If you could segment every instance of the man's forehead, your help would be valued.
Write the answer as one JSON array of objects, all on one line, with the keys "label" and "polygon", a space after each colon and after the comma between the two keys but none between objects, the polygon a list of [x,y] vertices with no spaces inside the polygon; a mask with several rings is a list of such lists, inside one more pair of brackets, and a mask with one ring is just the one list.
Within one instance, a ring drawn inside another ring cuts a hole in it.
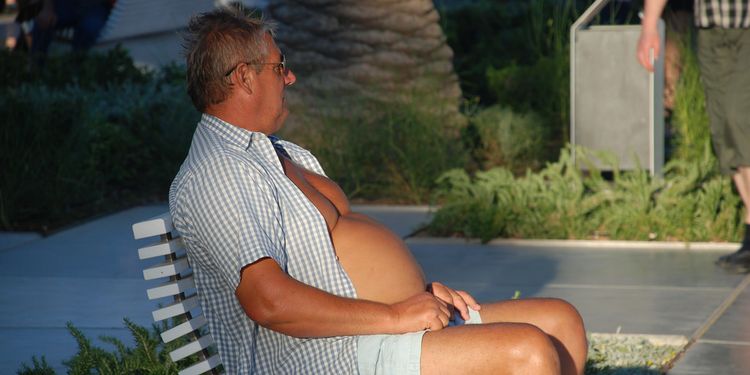
[{"label": "man's forehead", "polygon": [[280,56],[281,52],[275,41],[270,33],[266,33],[264,37],[264,39],[266,42],[268,55],[271,56]]}]

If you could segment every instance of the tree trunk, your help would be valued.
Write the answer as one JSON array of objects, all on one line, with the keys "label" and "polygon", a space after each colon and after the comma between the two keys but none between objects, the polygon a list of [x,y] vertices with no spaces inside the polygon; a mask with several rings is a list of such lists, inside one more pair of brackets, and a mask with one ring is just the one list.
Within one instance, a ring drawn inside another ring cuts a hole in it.
[{"label": "tree trunk", "polygon": [[302,109],[306,114],[334,109],[350,108],[352,101],[411,102],[418,98],[422,107],[432,111],[437,110],[457,116],[461,93],[452,62],[453,55],[439,24],[439,16],[431,0],[271,0],[268,6],[268,14],[277,24],[276,42],[286,55],[290,67],[297,76],[297,84],[286,93],[294,114]]}]

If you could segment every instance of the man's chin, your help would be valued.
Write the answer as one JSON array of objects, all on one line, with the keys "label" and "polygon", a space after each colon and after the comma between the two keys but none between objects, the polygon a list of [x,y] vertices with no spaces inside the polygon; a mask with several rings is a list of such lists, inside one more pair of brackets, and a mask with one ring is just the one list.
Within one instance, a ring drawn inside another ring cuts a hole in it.
[{"label": "man's chin", "polygon": [[277,118],[276,123],[276,131],[279,131],[283,126],[289,114],[289,112],[287,108],[283,108],[282,112],[281,112]]}]

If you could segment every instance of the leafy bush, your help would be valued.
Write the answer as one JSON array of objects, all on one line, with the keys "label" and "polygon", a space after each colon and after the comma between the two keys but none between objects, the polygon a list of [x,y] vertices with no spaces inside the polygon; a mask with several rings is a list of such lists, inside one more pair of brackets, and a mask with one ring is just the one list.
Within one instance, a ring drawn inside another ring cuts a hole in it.
[{"label": "leafy bush", "polygon": [[[464,170],[452,170],[441,176],[439,181],[438,198],[445,202],[437,212],[429,229],[433,235],[460,235],[479,238],[485,241],[498,237],[547,238],[565,239],[602,237],[616,239],[645,240],[724,241],[738,240],[742,222],[740,199],[733,193],[731,182],[728,178],[717,174],[714,159],[706,147],[703,159],[697,163],[674,161],[665,166],[665,179],[650,177],[646,171],[621,172],[610,156],[599,154],[594,156],[609,165],[614,174],[612,182],[605,180],[592,166],[587,176],[583,175],[572,159],[570,149],[565,149],[556,163],[552,163],[538,173],[528,172],[525,177],[515,178],[507,169],[496,168],[470,176]],[[587,151],[577,148],[578,157],[586,159]]]},{"label": "leafy bush", "polygon": [[425,203],[429,198],[437,177],[445,170],[465,166],[466,154],[456,132],[443,126],[445,118],[442,113],[430,113],[418,102],[407,102],[400,105],[370,103],[353,103],[340,111],[331,111],[318,119],[315,130],[300,134],[298,142],[305,145],[315,154],[330,177],[337,181],[350,198],[372,200],[383,199],[394,202],[411,203]]},{"label": "leafy bush", "polygon": [[113,73],[101,84],[95,84],[100,75],[83,75],[88,68],[81,68],[77,79],[59,77],[46,84],[45,78],[32,78],[0,88],[0,115],[6,123],[0,130],[0,165],[3,172],[0,176],[0,230],[28,229],[44,231],[89,216],[145,201],[164,199],[170,183],[187,151],[194,126],[199,116],[184,93],[184,84],[169,83],[166,75],[134,73],[132,66],[120,61],[123,57],[115,51],[103,56],[101,65],[107,65],[112,58]]},{"label": "leafy bush", "polygon": [[[67,323],[67,328],[78,344],[78,352],[72,357],[63,363],[69,374],[98,374],[102,375],[147,374],[176,375],[180,369],[169,357],[170,352],[186,344],[187,340],[184,336],[165,344],[161,343],[160,335],[167,327],[166,323],[155,325],[149,330],[124,318],[124,324],[133,337],[135,344],[134,348],[129,347],[119,339],[108,336],[100,336],[102,341],[114,347],[114,352],[93,345],[85,335],[71,323]],[[32,368],[23,362],[18,372],[19,375],[54,375],[54,371],[46,362],[43,356],[41,362],[32,357]],[[200,361],[197,353],[179,361],[181,368],[185,368]]]},{"label": "leafy bush", "polygon": [[479,111],[479,112],[470,118],[469,129],[466,131],[475,134],[473,142],[470,146],[474,158],[482,170],[498,166],[504,166],[516,174],[525,172],[529,168],[536,170],[545,162],[550,159],[548,143],[549,143],[549,130],[543,126],[542,118],[534,112],[522,113],[517,113],[508,108],[493,106]]},{"label": "leafy bush", "polygon": [[544,126],[546,137],[543,142],[555,150],[559,149],[564,143],[568,136],[569,122],[569,57],[563,53],[552,57],[541,57],[533,65],[523,66],[512,64],[501,69],[489,68],[486,73],[487,83],[496,101],[519,112],[535,112],[539,114],[540,125]]},{"label": "leafy bush", "polygon": [[156,73],[137,68],[134,64],[126,50],[119,46],[103,53],[73,54],[54,54],[49,56],[44,66],[40,67],[29,64],[30,59],[26,53],[0,49],[0,88],[9,88],[16,87],[24,83],[39,84],[56,88],[60,88],[73,84],[85,88],[89,88],[107,85],[115,85],[127,82],[145,83],[154,78]]},{"label": "leafy bush", "polygon": [[527,7],[524,1],[506,1],[502,2],[485,0],[479,0],[464,6],[443,10],[441,17],[443,29],[449,45],[454,53],[454,67],[460,79],[464,96],[468,98],[479,98],[485,104],[492,104],[490,90],[485,81],[485,75],[488,67],[498,67],[507,65],[514,61],[521,63],[528,63],[532,61],[532,51],[529,50],[525,31]]}]

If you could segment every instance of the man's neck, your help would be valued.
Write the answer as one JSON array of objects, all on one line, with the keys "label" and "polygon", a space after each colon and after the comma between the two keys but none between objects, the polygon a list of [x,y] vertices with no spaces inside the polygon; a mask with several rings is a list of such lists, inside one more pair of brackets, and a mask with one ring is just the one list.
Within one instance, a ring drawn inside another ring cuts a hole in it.
[{"label": "man's neck", "polygon": [[218,118],[234,126],[251,131],[263,133],[267,135],[270,134],[256,123],[245,113],[236,109],[237,108],[242,108],[241,106],[231,105],[223,105],[224,103],[214,105],[210,106],[204,110],[205,113]]}]

